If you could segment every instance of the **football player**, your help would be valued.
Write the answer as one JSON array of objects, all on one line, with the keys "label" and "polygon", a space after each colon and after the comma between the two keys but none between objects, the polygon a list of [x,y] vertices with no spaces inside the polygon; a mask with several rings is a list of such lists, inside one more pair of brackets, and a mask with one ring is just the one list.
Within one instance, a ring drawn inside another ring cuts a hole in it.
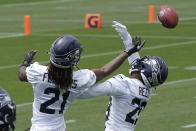
[{"label": "football player", "polygon": [[0,131],[13,131],[15,128],[14,123],[16,119],[16,107],[9,94],[2,88],[0,88]]},{"label": "football player", "polygon": [[[129,72],[130,76],[126,77],[125,75],[121,74],[116,75],[102,83],[93,86],[89,88],[79,96],[80,99],[97,97],[98,96],[110,96],[110,100],[106,114],[105,131],[134,131],[140,113],[145,107],[151,96],[152,92],[152,88],[157,86],[163,83],[166,79],[168,74],[168,70],[167,66],[164,61],[160,57],[154,56],[146,56],[140,59],[138,53],[134,55],[136,55],[139,59],[133,60],[129,59],[129,63],[131,67]],[[131,47],[131,42],[126,42],[132,39],[127,31],[125,26],[115,21],[113,26],[114,26],[117,32],[121,35],[125,45],[126,50]],[[137,41],[139,38],[135,37],[137,38],[133,38],[133,41]],[[124,35],[130,38],[125,39]]]},{"label": "football player", "polygon": [[132,47],[127,50],[99,69],[92,69],[94,70],[84,69],[73,72],[73,68],[76,66],[79,61],[82,50],[82,46],[76,38],[72,36],[62,36],[55,40],[50,50],[50,59],[49,63],[45,66],[41,65],[37,62],[32,63],[33,58],[37,51],[33,50],[28,53],[19,69],[19,73],[18,75],[20,80],[31,83],[34,93],[33,112],[33,116],[31,120],[32,125],[30,131],[65,131],[66,127],[64,119],[64,114],[69,106],[85,89],[90,87],[110,74],[120,66],[127,57],[140,50],[143,46],[145,42],[141,43],[141,41],[135,41]]}]

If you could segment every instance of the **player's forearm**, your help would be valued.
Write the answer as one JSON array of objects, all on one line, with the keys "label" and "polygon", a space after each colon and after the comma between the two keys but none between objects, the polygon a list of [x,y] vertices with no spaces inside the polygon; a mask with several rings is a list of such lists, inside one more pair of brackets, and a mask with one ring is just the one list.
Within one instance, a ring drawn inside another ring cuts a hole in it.
[{"label": "player's forearm", "polygon": [[27,83],[26,69],[29,65],[30,67],[30,63],[31,64],[35,54],[37,53],[37,50],[31,50],[30,52],[26,54],[25,58],[20,67],[18,71],[18,76],[21,81],[26,81]]},{"label": "player's forearm", "polygon": [[123,52],[125,53],[123,53],[115,58],[111,61],[102,67],[101,69],[104,73],[103,72],[104,77],[110,74],[114,71],[119,67],[120,67],[120,66],[128,57],[127,53]]},{"label": "player's forearm", "polygon": [[101,96],[105,96],[113,94],[112,93],[112,88],[110,83],[106,82],[98,84],[97,84],[91,87],[90,87],[83,92],[78,98],[79,99],[84,99],[93,98]]},{"label": "player's forearm", "polygon": [[140,59],[140,57],[139,52],[136,52],[134,53],[130,56],[128,58],[128,62],[131,67],[133,63],[136,59]]},{"label": "player's forearm", "polygon": [[108,63],[102,67],[103,68],[93,70],[95,73],[97,77],[97,81],[99,81],[103,79],[105,77],[109,75],[114,71],[127,59],[128,55],[126,52],[123,52],[122,54],[118,56]]},{"label": "player's forearm", "polygon": [[99,96],[101,95],[98,95],[92,94],[87,91],[83,92],[79,97],[76,98],[79,99],[87,99],[94,98]]}]

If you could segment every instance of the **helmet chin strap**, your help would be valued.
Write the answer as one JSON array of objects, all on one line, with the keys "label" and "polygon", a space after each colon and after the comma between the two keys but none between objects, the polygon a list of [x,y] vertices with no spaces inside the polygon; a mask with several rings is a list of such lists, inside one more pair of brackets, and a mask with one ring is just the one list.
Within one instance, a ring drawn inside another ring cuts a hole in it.
[{"label": "helmet chin strap", "polygon": [[151,86],[149,82],[143,73],[140,73],[143,81],[145,85],[149,88],[151,88]]},{"label": "helmet chin strap", "polygon": [[138,69],[129,69],[129,75],[133,74],[132,73],[132,72],[139,71]]}]

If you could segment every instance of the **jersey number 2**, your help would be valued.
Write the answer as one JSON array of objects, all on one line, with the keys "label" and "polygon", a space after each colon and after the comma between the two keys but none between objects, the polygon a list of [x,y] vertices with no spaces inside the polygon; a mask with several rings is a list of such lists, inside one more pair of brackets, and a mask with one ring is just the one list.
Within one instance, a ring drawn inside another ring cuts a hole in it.
[{"label": "jersey number 2", "polygon": [[[54,95],[54,97],[53,97],[49,100],[45,102],[40,105],[40,112],[50,114],[54,114],[55,112],[55,110],[53,109],[49,109],[48,106],[54,103],[59,100],[60,91],[54,88],[46,88],[44,92],[46,94],[48,94],[53,93]],[[70,91],[65,92],[63,95],[62,93],[63,98],[63,102],[61,104],[61,111],[60,109],[59,114],[63,113],[64,108],[66,103],[66,101],[69,95]]]},{"label": "jersey number 2", "polygon": [[125,121],[133,124],[136,125],[136,123],[138,119],[139,118],[133,119],[134,114],[135,116],[137,113],[139,117],[140,112],[144,109],[147,103],[148,102],[143,101],[142,103],[141,100],[137,98],[134,98],[132,101],[132,105],[136,105],[137,107],[131,112],[126,115],[126,117]]}]

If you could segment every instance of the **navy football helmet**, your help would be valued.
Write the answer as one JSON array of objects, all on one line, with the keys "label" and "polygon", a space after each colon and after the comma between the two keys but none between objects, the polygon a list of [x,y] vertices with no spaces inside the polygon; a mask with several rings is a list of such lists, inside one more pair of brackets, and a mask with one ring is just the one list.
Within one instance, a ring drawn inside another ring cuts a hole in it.
[{"label": "navy football helmet", "polygon": [[14,123],[16,119],[16,107],[14,103],[9,95],[4,89],[0,88],[0,127],[7,127],[13,130],[15,129]]},{"label": "navy football helmet", "polygon": [[145,56],[144,58],[138,59],[133,63],[132,68],[131,68],[129,73],[131,74],[132,72],[136,71],[140,72],[142,79],[144,83],[147,87],[151,87],[160,85],[161,84],[167,79],[168,73],[168,68],[164,61],[160,57],[154,56]]},{"label": "navy football helmet", "polygon": [[82,50],[82,47],[78,40],[75,37],[71,36],[67,35],[69,36],[63,36],[56,39],[52,45],[51,49],[50,50],[50,60],[53,65],[59,68],[71,68],[77,65],[78,61],[79,61]]}]

